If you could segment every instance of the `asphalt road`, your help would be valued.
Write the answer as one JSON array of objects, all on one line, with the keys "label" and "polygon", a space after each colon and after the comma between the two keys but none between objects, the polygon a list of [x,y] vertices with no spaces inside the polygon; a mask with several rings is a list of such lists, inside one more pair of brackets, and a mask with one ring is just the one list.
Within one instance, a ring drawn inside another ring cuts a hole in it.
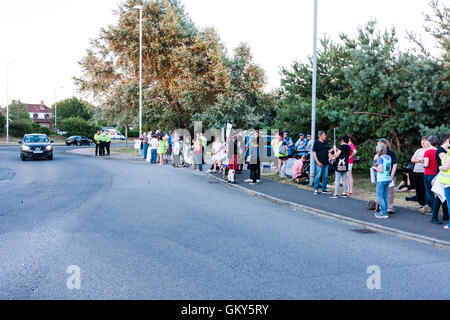
[{"label": "asphalt road", "polygon": [[[449,299],[450,251],[379,234],[362,234],[353,231],[353,227],[276,205],[265,200],[253,198],[189,170],[155,166],[140,162],[96,159],[65,154],[67,147],[55,147],[54,161],[20,161],[18,148],[0,148],[0,299]],[[379,266],[381,289],[368,290],[368,266]],[[80,289],[69,289],[67,267],[76,265],[80,271]]]}]

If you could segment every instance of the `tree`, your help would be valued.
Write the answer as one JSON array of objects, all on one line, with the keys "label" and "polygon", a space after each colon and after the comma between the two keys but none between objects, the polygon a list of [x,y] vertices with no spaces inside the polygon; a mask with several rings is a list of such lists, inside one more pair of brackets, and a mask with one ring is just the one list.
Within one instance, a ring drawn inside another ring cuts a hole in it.
[{"label": "tree", "polygon": [[5,130],[6,126],[6,116],[1,113],[0,111],[0,134],[1,134],[5,133],[6,129]]},{"label": "tree", "polygon": [[[319,129],[327,131],[336,127],[343,117],[342,110],[346,110],[351,103],[353,90],[345,76],[345,70],[351,63],[351,48],[343,44],[333,42],[327,38],[319,40],[321,45],[318,51],[317,66],[317,110],[316,119]],[[312,81],[312,58],[308,57],[308,63],[302,63],[295,60],[289,68],[284,67],[281,71],[282,77],[274,128],[284,130],[288,129],[294,136],[300,132],[307,132],[311,125]]]},{"label": "tree", "polygon": [[416,34],[408,31],[408,39],[417,45],[425,56],[430,57],[434,60],[439,61],[445,64],[447,68],[450,66],[450,8],[444,4],[441,6],[438,0],[432,0],[429,5],[430,5],[432,12],[430,13],[424,13],[424,19],[427,24],[425,27],[425,31],[435,38],[437,47],[442,49],[442,57],[432,57],[432,55],[426,48]]},{"label": "tree", "polygon": [[30,134],[34,132],[32,123],[33,122],[28,119],[14,119],[9,125],[9,133],[11,136],[18,137],[22,137],[26,134]]},{"label": "tree", "polygon": [[97,130],[97,128],[89,123],[89,122],[81,118],[66,118],[60,122],[61,130],[66,131],[67,131],[69,136],[74,135],[79,135],[87,137],[91,139],[93,139],[94,136]]},{"label": "tree", "polygon": [[11,121],[22,119],[27,120],[31,123],[32,121],[29,114],[26,106],[19,100],[20,101],[15,101],[10,105],[9,106],[9,117]]},{"label": "tree", "polygon": [[[70,98],[56,103],[57,110],[56,111],[57,119],[60,120],[68,118],[79,118],[83,119],[87,121],[91,119],[93,115],[93,107],[86,102],[82,100],[75,97]],[[55,105],[53,105],[52,108],[53,115],[55,115]]]},{"label": "tree", "polygon": [[241,43],[234,51],[234,55],[230,58],[225,58],[225,65],[230,78],[230,81],[224,93],[220,95],[217,103],[206,105],[203,112],[195,114],[194,119],[203,121],[207,126],[217,128],[224,127],[227,123],[231,123],[236,128],[247,129],[249,128],[270,126],[273,122],[269,115],[274,115],[275,107],[275,95],[271,93],[264,93],[264,88],[266,83],[264,70],[258,65],[254,63],[250,47],[245,43]]},{"label": "tree", "polygon": [[[153,1],[142,1],[144,22],[143,27],[143,60],[144,122],[149,125],[162,125],[166,127],[187,127],[191,125],[191,115],[202,111],[203,106],[215,103],[229,81],[223,62],[223,48],[215,31],[211,29],[201,31],[197,30],[178,0],[155,0]],[[138,107],[139,52],[139,30],[138,15],[133,13],[132,8],[137,4],[136,0],[126,0],[121,3],[116,13],[119,18],[118,24],[102,29],[98,39],[93,40],[85,58],[80,61],[82,76],[74,80],[81,92],[93,95],[100,103],[102,114],[128,114],[129,110],[135,115]]]},{"label": "tree", "polygon": [[[397,47],[396,29],[382,32],[377,31],[375,21],[370,21],[365,25],[358,28],[358,36],[353,40],[344,34],[340,35],[341,43],[336,44],[325,40],[321,41],[322,47],[318,54],[317,123],[318,129],[327,131],[335,128],[338,134],[352,133],[364,158],[370,158],[376,140],[383,137],[391,140],[394,148],[399,154],[400,161],[407,162],[419,141],[420,134],[427,132],[448,132],[447,124],[449,123],[448,100],[449,83],[448,72],[443,63],[424,55],[416,54],[410,51],[402,53]],[[275,126],[281,129],[290,129],[295,132],[306,130],[310,125],[312,67],[311,59],[307,65],[295,61],[290,69],[282,69],[283,78],[280,93],[280,101],[275,122]]]}]

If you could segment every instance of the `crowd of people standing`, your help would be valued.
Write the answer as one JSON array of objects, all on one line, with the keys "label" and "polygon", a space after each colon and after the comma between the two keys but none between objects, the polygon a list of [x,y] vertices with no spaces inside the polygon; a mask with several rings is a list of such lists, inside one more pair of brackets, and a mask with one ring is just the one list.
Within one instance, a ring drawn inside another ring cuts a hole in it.
[{"label": "crowd of people standing", "polygon": [[[222,174],[227,183],[236,183],[235,175],[241,173],[246,163],[251,177],[244,182],[255,185],[261,182],[262,155],[268,140],[262,139],[258,130],[247,136],[241,131],[232,134],[224,140],[216,136],[209,149],[207,145],[208,139],[200,132],[191,140],[189,136],[181,137],[175,132],[164,134],[159,129],[155,133],[149,132],[141,136],[141,156],[152,164],[166,165],[170,158],[174,167],[190,167],[194,170],[204,171],[206,151],[211,155],[212,166],[206,171],[215,174]],[[312,182],[314,195],[327,194],[331,199],[346,198],[354,194],[353,166],[358,152],[351,135],[346,134],[339,138],[339,145],[330,146],[325,131],[319,131],[317,140],[313,143],[310,135],[300,134],[295,144],[288,131],[283,131],[273,137],[270,142],[272,153],[277,160],[277,173],[284,178],[288,159],[294,158],[291,173],[292,179],[298,183],[309,179],[308,167],[314,164],[314,174]],[[416,151],[411,160],[412,171],[401,184],[406,190],[415,189],[419,213],[432,213],[431,223],[442,224],[438,217],[439,209],[443,207],[443,221],[449,221],[447,201],[435,195],[432,189],[438,175],[447,200],[450,195],[450,154],[449,149],[450,135],[446,134],[439,143],[438,137],[422,137],[421,147]],[[372,167],[377,199],[376,218],[384,219],[395,213],[394,196],[398,166],[397,157],[388,140],[380,139],[375,148],[375,154]],[[334,192],[328,190],[328,177],[331,169],[334,174]],[[449,230],[450,225],[444,227]]]}]

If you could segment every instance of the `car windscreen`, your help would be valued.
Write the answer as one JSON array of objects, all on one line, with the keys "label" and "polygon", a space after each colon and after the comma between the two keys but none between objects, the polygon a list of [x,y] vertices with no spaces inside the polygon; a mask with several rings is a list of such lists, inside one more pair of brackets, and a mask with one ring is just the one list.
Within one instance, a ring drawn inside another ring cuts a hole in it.
[{"label": "car windscreen", "polygon": [[24,143],[49,143],[49,140],[47,136],[37,135],[34,135],[30,136],[26,136],[24,139]]}]

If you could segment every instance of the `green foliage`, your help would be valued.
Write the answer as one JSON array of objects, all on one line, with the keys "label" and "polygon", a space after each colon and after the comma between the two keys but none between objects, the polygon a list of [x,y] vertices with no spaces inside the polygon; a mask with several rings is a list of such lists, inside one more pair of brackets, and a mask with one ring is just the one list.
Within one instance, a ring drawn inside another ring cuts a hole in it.
[{"label": "green foliage", "polygon": [[[246,45],[241,45],[236,49],[232,58],[228,58],[223,45],[214,29],[209,28],[198,30],[188,16],[180,2],[175,0],[142,0],[144,24],[143,29],[143,126],[168,130],[176,128],[192,128],[192,120],[205,120],[210,125],[224,122],[216,112],[218,110],[226,114],[230,121],[235,121],[242,112],[250,117],[240,122],[246,127],[271,122],[266,115],[272,113],[274,106],[271,98],[264,95],[264,73],[261,67],[252,62],[250,48]],[[80,62],[83,72],[80,78],[75,79],[77,85],[82,92],[92,94],[100,103],[97,117],[119,126],[130,125],[136,127],[138,123],[139,97],[139,23],[137,12],[132,12],[136,0],[123,0],[117,11],[120,20],[117,24],[102,30],[98,38],[92,42],[86,56]]]},{"label": "green foliage", "polygon": [[66,119],[65,119],[60,122],[60,126],[62,131],[67,131],[69,136],[75,135],[79,135],[84,136],[88,138],[93,139],[94,136],[97,130],[97,128],[84,119],[80,118],[68,118]]},{"label": "green foliage", "polygon": [[448,134],[450,133],[450,128],[449,126],[444,124],[438,127],[432,128],[427,127],[419,123],[420,133],[423,136],[435,136],[439,138],[440,139],[443,135]]},{"label": "green foliage", "polygon": [[258,65],[253,62],[250,48],[247,44],[243,43],[234,50],[234,56],[231,58],[226,58],[226,67],[230,77],[230,82],[225,93],[221,95],[216,103],[212,105],[206,105],[202,112],[194,115],[193,119],[203,121],[205,126],[213,128],[220,128],[226,126],[227,123],[231,123],[236,128],[246,129],[250,128],[270,126],[273,121],[270,115],[275,115],[275,98],[274,94],[268,94],[263,91],[265,84],[265,75],[263,69]]},{"label": "green foliage", "polygon": [[9,117],[11,121],[15,120],[24,119],[30,119],[30,114],[29,114],[26,106],[19,100],[19,101],[12,103],[14,104],[9,105]]},{"label": "green foliage", "polygon": [[[128,130],[128,132],[127,133],[129,138],[138,138],[139,136],[139,130]],[[123,134],[125,134],[124,131]]]},{"label": "green foliage", "polygon": [[0,134],[1,134],[5,133],[6,129],[6,116],[4,116],[0,111]]},{"label": "green foliage", "polygon": [[17,119],[12,121],[9,125],[9,133],[11,136],[18,137],[22,137],[26,134],[29,134],[34,133],[33,130],[34,129],[32,123],[31,119],[25,119],[21,118],[23,119]]},{"label": "green foliage", "polygon": [[[373,156],[376,139],[385,138],[390,140],[400,162],[407,163],[413,152],[420,144],[420,135],[429,132],[446,132],[450,114],[448,106],[449,83],[446,69],[443,64],[426,56],[398,51],[395,29],[381,33],[376,31],[376,21],[371,21],[366,25],[359,28],[357,37],[353,40],[341,33],[341,43],[335,44],[326,39],[322,41],[322,48],[318,54],[317,119],[317,130],[326,130],[329,138],[334,127],[338,137],[346,133],[352,134],[360,156],[370,161]],[[289,129],[293,132],[306,131],[310,128],[311,92],[312,69],[310,64],[302,64],[295,61],[289,70],[285,68],[281,71],[283,76],[278,110],[275,125],[281,129]]]},{"label": "green foliage", "polygon": [[[57,117],[58,121],[69,118],[80,118],[89,121],[93,116],[93,107],[88,104],[88,103],[81,100],[75,97],[71,97],[73,98],[62,100],[64,101],[57,102],[56,107],[57,107],[56,112]],[[53,116],[55,113],[55,105],[53,105],[52,108]]]},{"label": "green foliage", "polygon": [[46,134],[48,136],[52,135],[53,133],[49,128],[41,126],[38,124],[33,122],[32,124],[33,128],[33,133],[37,133]]}]

